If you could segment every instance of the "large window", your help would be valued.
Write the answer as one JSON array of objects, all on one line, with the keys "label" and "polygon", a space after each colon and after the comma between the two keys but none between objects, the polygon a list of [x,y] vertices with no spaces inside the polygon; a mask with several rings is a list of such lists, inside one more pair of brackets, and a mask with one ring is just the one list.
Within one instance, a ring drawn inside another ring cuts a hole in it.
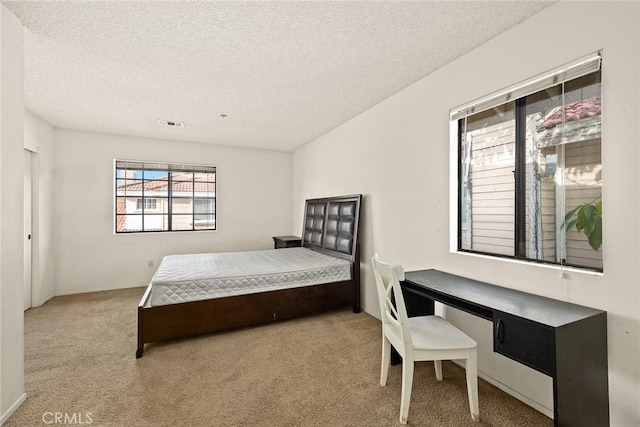
[{"label": "large window", "polygon": [[115,229],[117,233],[177,231],[216,230],[216,168],[212,166],[173,164],[115,160]]},{"label": "large window", "polygon": [[452,112],[452,119],[457,124],[458,180],[458,250],[542,262],[588,268],[602,271],[602,170],[601,147],[601,76],[599,55],[595,55],[515,88]]}]

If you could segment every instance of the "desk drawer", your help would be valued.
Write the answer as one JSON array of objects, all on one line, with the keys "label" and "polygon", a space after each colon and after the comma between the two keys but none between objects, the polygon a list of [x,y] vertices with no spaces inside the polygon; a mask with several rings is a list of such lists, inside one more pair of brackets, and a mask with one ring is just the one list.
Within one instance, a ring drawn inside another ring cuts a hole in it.
[{"label": "desk drawer", "polygon": [[495,311],[493,320],[494,332],[494,351],[550,376],[555,376],[555,329],[548,326],[542,325],[511,315]]}]

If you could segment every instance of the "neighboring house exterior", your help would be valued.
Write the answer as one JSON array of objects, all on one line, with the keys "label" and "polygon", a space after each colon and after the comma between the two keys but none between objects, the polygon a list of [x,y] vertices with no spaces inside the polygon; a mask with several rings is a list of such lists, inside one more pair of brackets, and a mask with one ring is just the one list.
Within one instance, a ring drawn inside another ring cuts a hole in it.
[{"label": "neighboring house exterior", "polygon": [[[561,106],[527,115],[527,209],[526,218],[528,258],[602,269],[602,249],[595,251],[590,247],[586,237],[574,229],[565,233],[563,223],[565,214],[580,204],[602,200],[601,115],[600,96],[586,98]],[[462,233],[463,248],[495,254],[514,255],[514,205],[515,119],[508,109],[485,120],[479,120],[477,126],[469,128],[465,137],[470,143],[469,157],[467,174],[470,188],[467,205],[462,207]]]},{"label": "neighboring house exterior", "polygon": [[167,172],[150,175],[152,178],[138,179],[143,176],[142,171],[121,171],[123,176],[117,177],[116,192],[116,232],[162,231],[178,231],[215,229],[215,173],[185,173]]}]

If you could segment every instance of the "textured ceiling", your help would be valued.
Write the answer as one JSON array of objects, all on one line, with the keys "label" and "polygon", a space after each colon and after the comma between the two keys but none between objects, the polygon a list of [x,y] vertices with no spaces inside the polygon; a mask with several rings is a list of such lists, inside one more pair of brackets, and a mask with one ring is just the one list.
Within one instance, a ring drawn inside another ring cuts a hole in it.
[{"label": "textured ceiling", "polygon": [[[349,1],[323,2],[63,1],[2,1],[25,25],[25,106],[55,127],[138,136],[282,150],[296,149],[548,6],[552,2],[528,1],[357,2]],[[184,121],[183,128],[164,128],[157,125],[157,120]]]}]

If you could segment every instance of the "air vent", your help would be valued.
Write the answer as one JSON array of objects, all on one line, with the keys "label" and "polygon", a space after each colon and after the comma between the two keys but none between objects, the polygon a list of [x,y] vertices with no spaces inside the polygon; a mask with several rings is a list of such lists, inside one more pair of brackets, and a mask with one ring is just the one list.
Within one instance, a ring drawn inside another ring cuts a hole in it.
[{"label": "air vent", "polygon": [[158,125],[162,126],[175,127],[184,127],[184,123],[183,122],[171,121],[161,120],[157,120]]}]

